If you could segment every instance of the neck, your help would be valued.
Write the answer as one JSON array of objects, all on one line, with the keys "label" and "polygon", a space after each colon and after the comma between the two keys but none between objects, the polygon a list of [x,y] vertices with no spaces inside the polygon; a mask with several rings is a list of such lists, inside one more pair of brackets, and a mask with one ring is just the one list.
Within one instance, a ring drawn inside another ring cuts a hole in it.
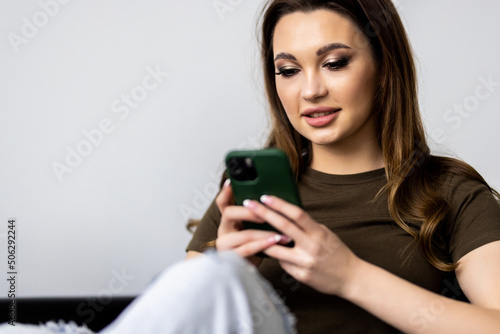
[{"label": "neck", "polygon": [[384,167],[384,163],[382,151],[375,139],[374,141],[362,143],[361,145],[324,145],[312,144],[312,158],[310,167],[315,170],[326,173],[331,174],[345,175],[361,173],[378,169]]}]

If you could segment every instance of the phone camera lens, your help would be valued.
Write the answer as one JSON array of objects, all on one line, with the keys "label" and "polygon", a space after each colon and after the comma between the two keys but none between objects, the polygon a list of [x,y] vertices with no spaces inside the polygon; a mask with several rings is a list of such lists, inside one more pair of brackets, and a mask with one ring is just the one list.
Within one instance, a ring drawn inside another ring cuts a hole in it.
[{"label": "phone camera lens", "polygon": [[256,171],[253,160],[249,157],[239,158],[234,157],[229,159],[227,163],[228,172],[233,178],[239,181],[248,181],[255,180],[257,176]]},{"label": "phone camera lens", "polygon": [[229,173],[232,175],[241,173],[241,168],[237,158],[232,158],[228,160],[227,165]]}]

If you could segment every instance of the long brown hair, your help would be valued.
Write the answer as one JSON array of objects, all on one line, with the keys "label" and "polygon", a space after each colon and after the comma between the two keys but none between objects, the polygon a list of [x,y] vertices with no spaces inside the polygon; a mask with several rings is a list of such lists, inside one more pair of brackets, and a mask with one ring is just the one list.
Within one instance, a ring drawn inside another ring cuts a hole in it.
[{"label": "long brown hair", "polygon": [[[437,257],[432,248],[432,241],[439,224],[450,210],[449,204],[442,194],[443,175],[449,173],[461,175],[484,184],[499,198],[499,194],[490,188],[478,172],[464,162],[452,158],[431,156],[420,115],[417,97],[417,77],[411,47],[405,30],[398,13],[391,0],[269,0],[264,7],[262,15],[261,56],[263,65],[265,85],[270,107],[272,127],[267,146],[281,148],[289,157],[292,167],[298,179],[310,162],[311,154],[311,143],[298,133],[289,122],[276,90],[272,42],[275,26],[282,16],[295,12],[310,12],[320,9],[332,10],[349,18],[368,40],[379,70],[378,91],[375,98],[374,108],[378,121],[377,125],[378,141],[383,153],[387,178],[388,182],[378,195],[386,194],[390,213],[397,224],[415,238],[426,259],[435,267],[444,271],[454,270],[457,266]],[[416,223],[419,229],[410,227],[407,222]]]}]

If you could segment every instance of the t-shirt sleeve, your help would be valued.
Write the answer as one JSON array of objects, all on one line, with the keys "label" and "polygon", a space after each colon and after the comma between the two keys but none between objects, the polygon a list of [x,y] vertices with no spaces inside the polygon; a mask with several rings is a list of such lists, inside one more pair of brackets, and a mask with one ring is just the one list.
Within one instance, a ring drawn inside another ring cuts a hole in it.
[{"label": "t-shirt sleeve", "polygon": [[214,200],[210,205],[201,220],[195,231],[193,236],[186,249],[186,251],[193,250],[191,251],[203,252],[202,246],[207,242],[215,240],[217,237],[217,233],[218,227],[220,223],[221,215]]},{"label": "t-shirt sleeve", "polygon": [[486,186],[476,181],[474,181],[458,176],[452,176],[450,180],[448,193],[451,209],[449,216],[451,226],[451,230],[449,242],[449,251],[454,264],[462,257],[471,251],[479,247],[491,242],[500,240],[500,204]]}]

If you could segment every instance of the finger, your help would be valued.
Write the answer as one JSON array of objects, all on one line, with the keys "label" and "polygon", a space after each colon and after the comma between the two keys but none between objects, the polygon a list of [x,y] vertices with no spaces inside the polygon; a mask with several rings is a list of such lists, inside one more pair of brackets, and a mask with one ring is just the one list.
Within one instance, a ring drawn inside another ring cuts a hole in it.
[{"label": "finger", "polygon": [[307,269],[297,266],[292,263],[287,262],[283,261],[280,261],[279,263],[282,269],[295,279],[300,282],[302,282],[307,279],[310,273],[311,272]]},{"label": "finger", "polygon": [[277,212],[284,215],[294,222],[303,229],[307,231],[313,230],[317,228],[317,224],[303,209],[284,200],[275,196],[263,195],[260,199],[265,205]]},{"label": "finger", "polygon": [[265,221],[246,208],[241,206],[226,206],[222,212],[222,217],[218,232],[219,236],[225,234],[232,232],[239,231],[242,229],[242,221],[249,221],[257,223],[262,223]]},{"label": "finger", "polygon": [[233,204],[233,193],[232,188],[230,183],[230,179],[226,179],[222,188],[215,200],[217,207],[221,213],[224,209],[226,207]]},{"label": "finger", "polygon": [[281,240],[281,236],[277,234],[272,236],[265,239],[262,239],[249,242],[241,246],[234,249],[240,256],[244,257],[248,257],[256,254],[263,251],[268,248],[280,242]]},{"label": "finger", "polygon": [[[247,230],[243,231],[240,231],[227,234],[217,238],[216,243],[216,249],[220,251],[224,250],[228,250],[237,248],[249,243],[266,240],[271,241],[270,238],[276,238],[277,234],[275,232],[255,230]],[[284,239],[280,237],[280,239],[276,242],[279,242]]]},{"label": "finger", "polygon": [[245,200],[243,204],[251,211],[257,216],[265,221],[274,227],[283,234],[288,236],[294,240],[297,241],[303,240],[306,237],[304,231],[296,224],[277,212],[270,209],[258,202],[253,200]]},{"label": "finger", "polygon": [[286,262],[298,267],[312,269],[315,265],[317,261],[311,256],[309,254],[300,252],[293,248],[285,247],[278,245],[267,248],[265,251],[265,254],[271,257],[280,261]]}]

